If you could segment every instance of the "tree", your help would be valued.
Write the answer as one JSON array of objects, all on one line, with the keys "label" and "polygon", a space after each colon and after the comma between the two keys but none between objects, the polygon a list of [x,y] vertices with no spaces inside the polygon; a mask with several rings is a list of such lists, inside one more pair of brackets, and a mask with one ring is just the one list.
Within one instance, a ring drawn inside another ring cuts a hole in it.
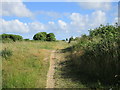
[{"label": "tree", "polygon": [[30,39],[23,39],[26,41],[30,41]]},{"label": "tree", "polygon": [[23,37],[19,35],[7,34],[4,34],[0,35],[0,36],[2,40],[3,41],[7,41],[5,40],[9,41],[10,41],[10,40],[15,42],[16,41],[22,41],[23,39]]},{"label": "tree", "polygon": [[66,41],[68,41],[68,38],[66,38]]},{"label": "tree", "polygon": [[33,38],[35,40],[37,40],[46,41],[47,37],[46,39],[47,33],[45,32],[40,32],[36,34],[35,34]]},{"label": "tree", "polygon": [[47,41],[55,41],[56,39],[54,34],[53,33],[49,33],[48,35],[47,33]]},{"label": "tree", "polygon": [[73,36],[69,38],[69,42],[67,43],[69,43],[74,40]]},{"label": "tree", "polygon": [[76,37],[74,40],[77,41],[75,40],[79,40],[80,37]]},{"label": "tree", "polygon": [[110,25],[106,25],[106,26],[101,25],[101,26],[93,30],[90,30],[90,36],[93,37],[98,36],[104,39],[109,38],[115,38],[119,33],[118,34],[117,29],[118,31],[117,26]]},{"label": "tree", "polygon": [[61,41],[66,41],[64,39]]},{"label": "tree", "polygon": [[55,41],[56,39],[54,34],[52,33],[47,34],[46,32],[38,32],[40,33],[35,34],[33,38],[35,40],[48,41]]}]

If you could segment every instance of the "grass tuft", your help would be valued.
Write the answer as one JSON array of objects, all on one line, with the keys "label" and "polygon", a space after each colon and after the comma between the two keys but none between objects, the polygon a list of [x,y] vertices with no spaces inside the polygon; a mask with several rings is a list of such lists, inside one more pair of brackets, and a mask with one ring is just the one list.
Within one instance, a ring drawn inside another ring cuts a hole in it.
[{"label": "grass tuft", "polygon": [[0,53],[0,54],[3,58],[7,59],[14,54],[12,52],[10,49],[4,48]]}]

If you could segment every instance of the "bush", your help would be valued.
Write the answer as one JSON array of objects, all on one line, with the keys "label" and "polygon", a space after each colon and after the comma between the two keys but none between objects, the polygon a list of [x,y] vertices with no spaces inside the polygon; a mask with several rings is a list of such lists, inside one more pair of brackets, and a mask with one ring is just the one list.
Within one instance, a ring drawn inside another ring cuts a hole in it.
[{"label": "bush", "polygon": [[47,33],[47,40],[45,41],[55,41],[56,39],[54,34],[53,33],[49,33],[48,35]]},{"label": "bush", "polygon": [[120,54],[120,47],[118,47],[118,43],[114,42],[107,41],[103,41],[98,44],[91,43],[86,47],[84,51],[85,52],[81,57],[80,55],[77,63],[79,64],[79,68],[80,72],[85,72],[83,73],[89,77],[89,78],[93,79],[94,76],[94,79],[98,80],[105,84],[113,84],[117,81],[113,81],[115,80],[115,75],[120,75],[120,64],[119,60]]},{"label": "bush", "polygon": [[4,49],[0,52],[0,54],[3,58],[8,59],[11,55],[12,57],[12,51],[6,48]]},{"label": "bush", "polygon": [[40,32],[36,34],[35,34],[33,38],[35,40],[47,41],[46,40],[47,33],[45,32]]},{"label": "bush", "polygon": [[8,43],[13,42],[13,40],[9,38],[6,38],[2,40],[1,39],[2,43]]},{"label": "bush", "polygon": [[30,41],[30,39],[23,39],[26,41]]},{"label": "bush", "polygon": [[54,34],[52,33],[47,34],[46,32],[38,32],[40,33],[35,34],[33,38],[35,40],[48,41],[55,41],[56,39]]},{"label": "bush", "polygon": [[9,41],[7,42],[11,41],[15,41],[13,42],[18,41],[22,41],[23,39],[23,37],[19,35],[7,34],[4,34],[0,35],[0,40],[1,38],[3,42]]},{"label": "bush", "polygon": [[106,25],[108,26],[102,26],[98,28],[91,31],[89,36],[82,36],[74,46],[72,46],[72,50],[73,52],[71,56],[74,63],[77,67],[80,75],[81,73],[83,74],[85,78],[89,79],[91,81],[99,82],[105,85],[117,85],[120,80],[115,78],[116,75],[120,75],[120,31],[119,33],[120,27],[110,26]]}]

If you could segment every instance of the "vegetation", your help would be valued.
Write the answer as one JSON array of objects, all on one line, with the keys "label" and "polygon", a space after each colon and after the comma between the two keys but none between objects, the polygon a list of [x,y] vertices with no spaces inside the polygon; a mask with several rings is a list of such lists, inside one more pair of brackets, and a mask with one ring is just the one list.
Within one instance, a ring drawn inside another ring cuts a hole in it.
[{"label": "vegetation", "polygon": [[[70,52],[61,52],[64,50],[60,51],[62,50],[57,50],[57,54],[56,52],[55,57],[56,55],[55,59],[56,57],[55,63],[56,61],[55,67],[56,65],[55,70],[55,76],[54,74],[55,82],[55,88],[74,88],[72,89],[77,88],[86,88],[86,86],[85,85],[81,83],[79,74],[77,74],[76,69],[78,68],[75,67],[70,59],[69,54],[70,56]],[[69,43],[68,45],[70,45]]]},{"label": "vegetation", "polygon": [[36,34],[35,34],[33,38],[35,40],[37,40],[46,41],[47,33],[45,32],[40,32]]},{"label": "vegetation", "polygon": [[49,33],[48,35],[47,33],[47,37],[46,41],[55,41],[56,39],[54,34],[53,33]]},{"label": "vegetation", "polygon": [[66,41],[68,41],[68,38],[66,38]]},{"label": "vegetation", "polygon": [[68,44],[69,43],[75,39],[72,37],[71,38],[70,36],[69,40]]},{"label": "vegetation", "polygon": [[70,56],[71,56],[71,59],[76,67],[78,68],[76,69],[81,77],[84,78],[84,83],[88,84],[88,82],[92,83],[93,82],[97,83],[97,85],[93,87],[100,87],[105,85],[112,86],[110,85],[114,86],[118,85],[120,82],[120,80],[114,76],[119,75],[120,75],[120,27],[116,25],[115,26],[111,25],[107,25],[105,26],[101,25],[101,26],[93,30],[90,30],[90,35],[84,35],[80,38],[78,39],[76,44],[75,44],[70,48],[72,52]]},{"label": "vegetation", "polygon": [[0,35],[0,40],[2,40],[2,42],[8,42],[15,41],[13,42],[18,41],[22,41],[23,39],[23,37],[19,35],[7,34],[4,34]]},{"label": "vegetation", "polygon": [[6,48],[3,48],[5,49],[1,51],[0,54],[3,58],[7,59],[8,57],[12,56],[12,51]]},{"label": "vegetation", "polygon": [[24,41],[30,41],[30,39],[24,39]]},{"label": "vegetation", "polygon": [[40,33],[35,34],[33,38],[35,40],[48,41],[55,41],[56,39],[54,34],[52,33],[47,34],[46,32],[38,32]]},{"label": "vegetation", "polygon": [[[45,88],[46,86],[46,79],[49,66],[49,60],[51,52],[51,50],[57,49],[61,49],[68,44],[64,42],[51,42],[33,41],[25,42],[27,41],[23,41],[21,42],[7,43],[3,43],[2,46],[4,47],[0,48],[1,52],[3,50],[1,49],[5,50],[5,52],[9,50],[12,51],[12,56],[11,56],[5,60],[5,58],[2,58],[2,87],[5,88]],[[6,47],[8,49],[5,49]]]},{"label": "vegetation", "polygon": [[[55,34],[51,33],[47,34],[46,32],[42,32],[35,34],[33,38],[35,40],[23,39],[20,35],[4,34],[0,35],[0,40],[3,40],[3,42],[13,42],[14,40],[14,43],[2,43],[2,46],[0,54],[3,58],[2,59],[3,67],[2,65],[3,83],[3,88],[45,88],[46,84],[46,76],[48,71],[49,65],[49,60],[52,49],[57,51],[54,60],[55,58],[56,65],[55,70],[56,68],[55,77],[55,88],[83,88],[88,87],[92,88],[113,87],[119,87],[120,81],[120,30],[120,26],[116,25],[100,25],[99,27],[92,30],[89,30],[89,35],[85,35],[85,34],[80,37],[76,37],[75,40],[72,36],[69,40],[68,39],[61,41],[56,41]],[[55,41],[57,42],[46,42],[48,41]],[[72,44],[71,41],[75,41]],[[20,42],[15,42],[17,41],[22,41]],[[64,42],[68,41],[68,43]]]}]

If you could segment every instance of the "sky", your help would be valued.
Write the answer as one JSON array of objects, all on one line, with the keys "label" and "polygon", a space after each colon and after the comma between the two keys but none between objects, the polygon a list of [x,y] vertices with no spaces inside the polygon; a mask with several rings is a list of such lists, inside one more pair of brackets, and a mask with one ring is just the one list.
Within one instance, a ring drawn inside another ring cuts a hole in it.
[{"label": "sky", "polygon": [[89,34],[88,30],[93,29],[97,27],[99,27],[100,24],[106,25],[107,23],[112,24],[113,24],[116,22],[118,22],[118,2],[24,2],[21,0],[17,0],[20,2],[0,2],[1,6],[2,6],[0,9],[0,27],[1,29],[0,34],[4,33],[21,35],[25,39],[27,38],[32,39],[35,34],[39,32],[41,32],[54,33],[57,39],[60,40],[71,37],[71,36],[76,37],[78,37],[82,35],[83,34]]}]

